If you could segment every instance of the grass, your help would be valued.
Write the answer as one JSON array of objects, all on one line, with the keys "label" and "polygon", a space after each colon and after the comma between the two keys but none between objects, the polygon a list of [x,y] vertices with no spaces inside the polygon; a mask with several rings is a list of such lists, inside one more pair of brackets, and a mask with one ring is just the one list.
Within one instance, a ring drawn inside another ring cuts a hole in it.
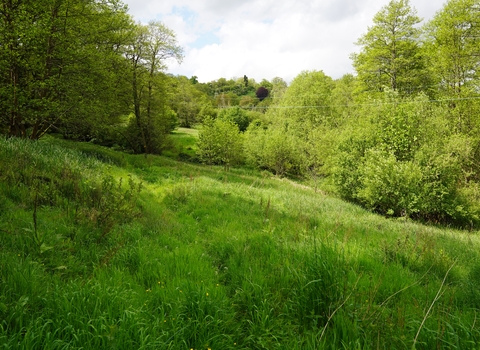
[{"label": "grass", "polygon": [[171,150],[166,150],[163,155],[171,158],[183,160],[183,161],[198,162],[197,152],[198,148],[196,144],[196,141],[198,137],[198,129],[182,128],[177,128],[170,136],[171,141],[173,142],[173,146]]},{"label": "grass", "polygon": [[[387,220],[355,206],[300,185],[248,169],[233,169],[229,172],[163,157],[122,154],[99,146],[50,140],[32,142],[13,139],[0,139],[0,346],[4,349],[113,349],[470,349],[475,349],[480,341],[479,313],[480,307],[480,244],[478,232],[458,231],[425,226],[405,220]],[[176,142],[184,147],[193,138],[182,131]]]}]

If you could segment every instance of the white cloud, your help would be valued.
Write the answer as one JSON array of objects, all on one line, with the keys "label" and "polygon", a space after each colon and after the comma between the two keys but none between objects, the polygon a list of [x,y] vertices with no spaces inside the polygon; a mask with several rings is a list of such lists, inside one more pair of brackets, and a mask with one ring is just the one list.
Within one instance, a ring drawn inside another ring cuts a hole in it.
[{"label": "white cloud", "polygon": [[[174,74],[180,74],[188,76],[197,75],[200,81],[205,82],[221,78],[242,77],[244,74],[259,81],[263,78],[269,79],[279,76],[289,81],[303,70],[322,70],[328,75],[337,78],[344,74],[353,72],[349,55],[357,50],[354,43],[367,29],[372,23],[373,17],[389,0],[312,0],[198,0],[194,2],[190,0],[123,0],[129,5],[131,14],[138,20],[145,22],[152,19],[160,20],[175,32],[180,45],[185,48],[185,58],[182,64],[171,63],[169,71]],[[417,8],[419,16],[429,19],[442,7],[443,0],[432,0],[428,2],[416,0],[410,4]]]}]

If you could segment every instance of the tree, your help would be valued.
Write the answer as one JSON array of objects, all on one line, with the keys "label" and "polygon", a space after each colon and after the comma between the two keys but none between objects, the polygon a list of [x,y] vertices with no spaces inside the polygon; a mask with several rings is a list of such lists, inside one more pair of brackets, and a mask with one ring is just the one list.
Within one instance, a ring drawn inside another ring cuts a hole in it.
[{"label": "tree", "polygon": [[269,90],[262,86],[258,88],[256,92],[256,95],[259,100],[259,101],[263,101],[264,99],[268,97],[269,93]]},{"label": "tree", "polygon": [[254,108],[258,101],[258,100],[249,95],[245,95],[241,97],[239,102],[239,106],[246,109],[250,109]]},{"label": "tree", "polygon": [[278,123],[289,124],[289,132],[294,132],[300,136],[306,135],[311,128],[321,124],[330,124],[332,115],[331,110],[331,95],[334,84],[333,80],[321,71],[304,71],[296,77],[276,105],[268,110],[267,117]]},{"label": "tree", "polygon": [[382,91],[385,85],[392,90],[401,92],[403,94],[413,92],[417,89],[422,88],[427,82],[427,77],[424,60],[419,41],[420,31],[416,26],[422,21],[416,14],[416,10],[411,7],[408,0],[391,0],[388,5],[383,7],[373,18],[374,25],[368,28],[368,32],[359,39],[356,44],[362,47],[360,53],[352,55],[353,63],[358,75],[359,80],[364,84],[364,89],[370,91]]},{"label": "tree", "polygon": [[218,114],[218,118],[228,120],[233,122],[238,128],[240,132],[244,132],[250,124],[250,120],[248,117],[247,112],[243,109],[237,106],[234,107],[221,109]]},{"label": "tree", "polygon": [[276,99],[280,99],[283,95],[287,89],[288,85],[287,84],[283,79],[279,77],[275,77],[274,79],[273,77],[271,84],[272,84],[271,93],[272,98]]},{"label": "tree", "polygon": [[480,0],[450,0],[445,5],[425,27],[428,54],[431,59],[429,64],[437,82],[439,96],[449,100],[449,113],[453,128],[459,132],[477,136],[480,130],[480,120],[478,116],[480,112],[480,104],[478,100],[480,89],[479,79],[480,75]]},{"label": "tree", "polygon": [[26,137],[37,139],[53,128],[60,126],[64,128],[82,115],[81,121],[75,123],[83,129],[91,128],[96,121],[109,119],[121,109],[120,101],[117,97],[118,89],[116,69],[122,60],[121,49],[124,39],[124,33],[129,30],[131,22],[124,6],[116,0],[98,2],[94,0],[10,0],[0,3],[0,88],[0,123],[10,136]]},{"label": "tree", "polygon": [[215,99],[217,104],[217,107],[222,108],[224,108],[238,105],[240,101],[239,100],[239,96],[232,92],[227,92],[229,93],[221,93],[217,95]]},{"label": "tree", "polygon": [[171,100],[172,109],[176,112],[180,127],[191,128],[195,123],[199,122],[198,117],[199,114],[203,105],[207,104],[209,99],[207,95],[195,87],[198,84],[184,76],[179,76],[172,79],[174,86],[172,87],[174,91]]},{"label": "tree", "polygon": [[335,80],[335,86],[332,92],[331,101],[332,99],[332,105],[333,121],[336,126],[339,126],[355,112],[355,104],[356,104],[354,92],[356,88],[357,84],[357,78],[350,74],[347,74],[339,79]]},{"label": "tree", "polygon": [[[136,131],[141,137],[142,149],[134,149],[138,152],[151,153],[161,153],[163,137],[174,128],[173,111],[169,108],[165,97],[167,93],[165,83],[166,77],[161,73],[166,66],[165,59],[174,58],[181,62],[183,51],[177,44],[174,32],[161,23],[153,21],[146,26],[138,24],[136,30],[133,34],[130,46],[125,55],[130,60],[132,94]],[[130,144],[136,144],[131,139]]]},{"label": "tree", "polygon": [[429,56],[432,58],[429,62],[434,72],[437,76],[442,89],[450,95],[460,96],[464,89],[470,89],[478,83],[480,64],[480,0],[450,0],[445,5],[425,27],[427,34],[427,39]]}]

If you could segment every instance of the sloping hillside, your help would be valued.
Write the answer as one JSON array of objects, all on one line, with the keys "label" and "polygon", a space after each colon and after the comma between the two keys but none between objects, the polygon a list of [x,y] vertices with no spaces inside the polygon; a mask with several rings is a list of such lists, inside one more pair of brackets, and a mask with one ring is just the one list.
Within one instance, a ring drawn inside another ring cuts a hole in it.
[{"label": "sloping hillside", "polygon": [[157,156],[129,155],[90,144],[68,143],[53,139],[37,142],[0,138],[0,343],[7,349],[73,348],[102,349],[403,349],[470,349],[480,342],[480,330],[477,314],[480,310],[480,244],[478,232],[457,231],[424,226],[404,220],[388,220],[357,207],[290,181],[252,170],[208,167]]}]

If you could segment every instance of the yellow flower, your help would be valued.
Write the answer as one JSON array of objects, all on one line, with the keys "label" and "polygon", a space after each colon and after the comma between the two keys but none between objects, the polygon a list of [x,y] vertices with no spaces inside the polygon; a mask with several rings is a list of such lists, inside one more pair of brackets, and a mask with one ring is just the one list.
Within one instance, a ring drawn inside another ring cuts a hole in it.
[{"label": "yellow flower", "polygon": [[208,291],[206,294],[207,298],[209,295]]}]

